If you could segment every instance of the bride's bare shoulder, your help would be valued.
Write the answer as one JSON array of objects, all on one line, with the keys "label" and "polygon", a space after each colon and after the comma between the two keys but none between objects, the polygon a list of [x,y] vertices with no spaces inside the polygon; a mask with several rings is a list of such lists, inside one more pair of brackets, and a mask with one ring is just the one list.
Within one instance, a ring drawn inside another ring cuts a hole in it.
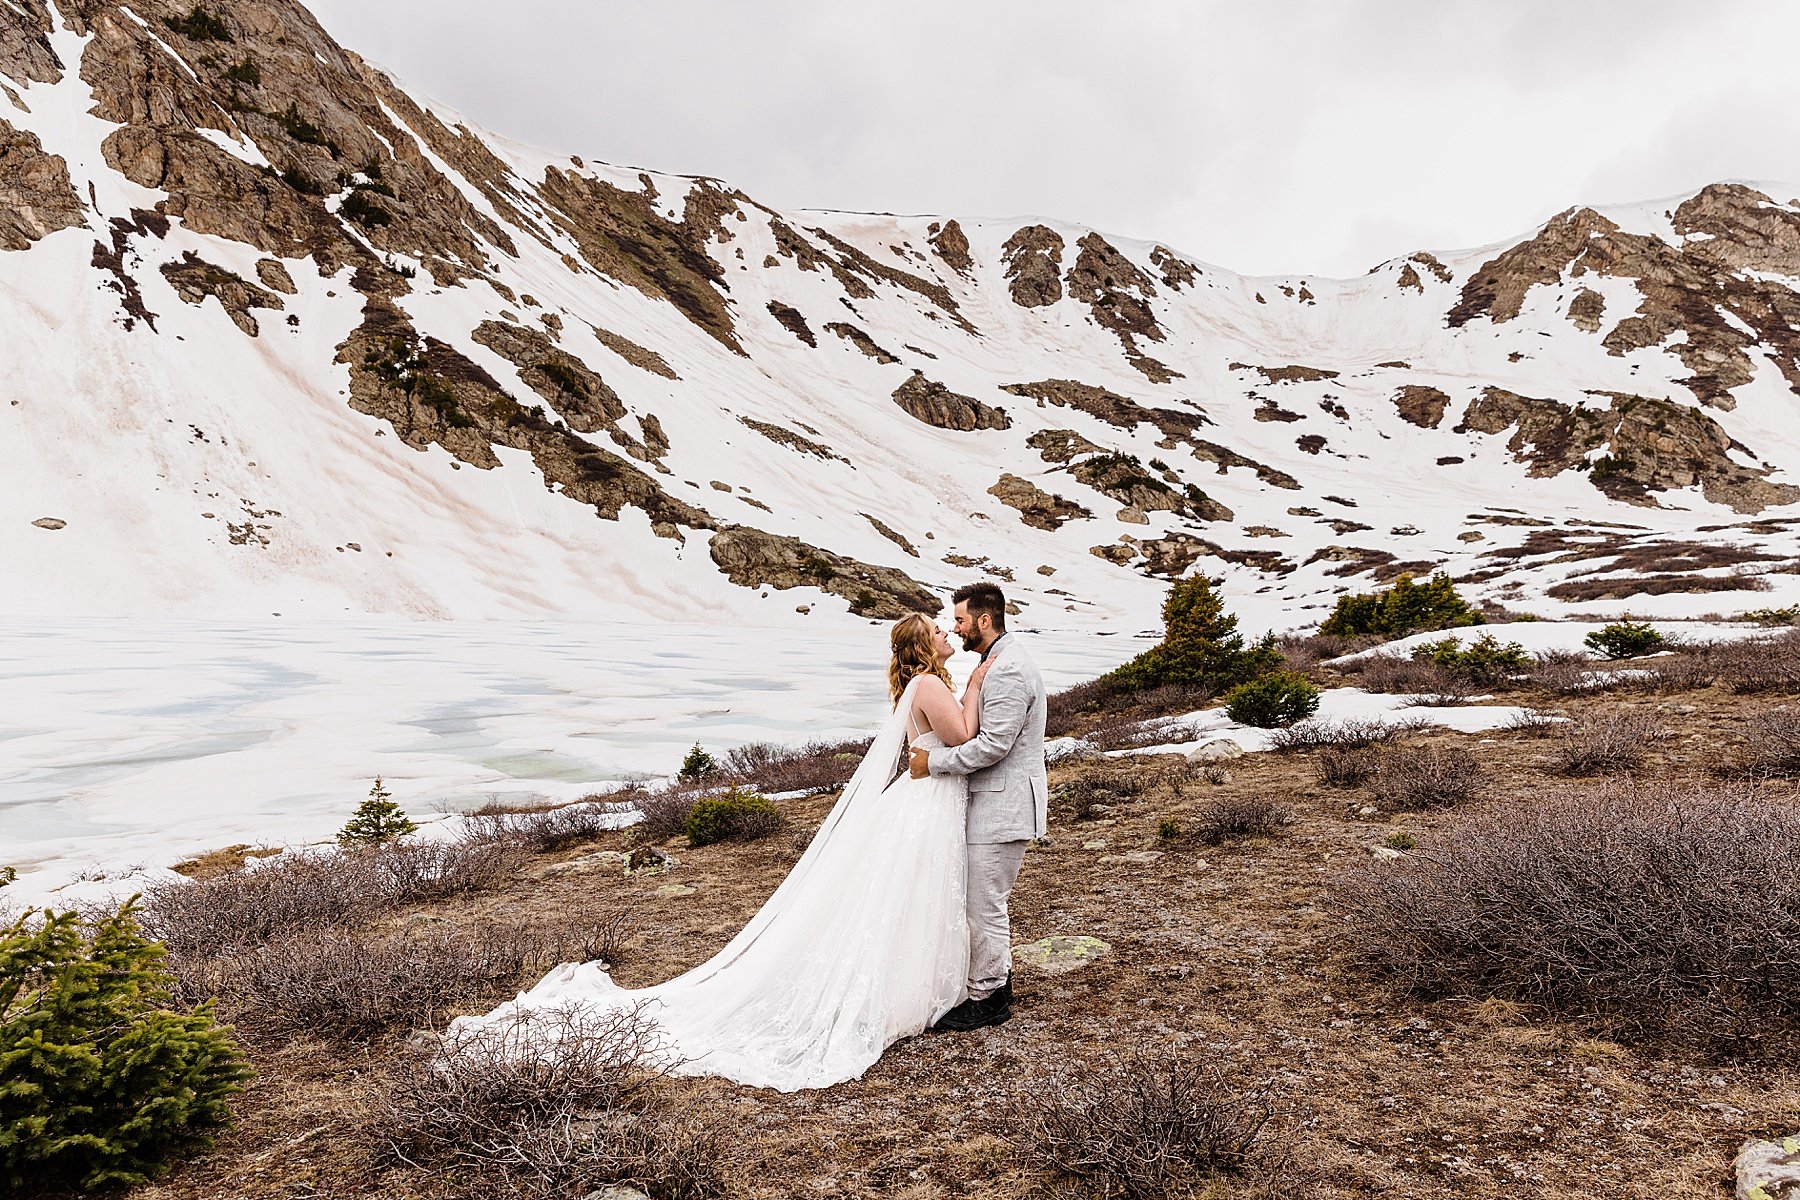
[{"label": "bride's bare shoulder", "polygon": [[940,677],[934,674],[923,674],[917,678],[915,697],[921,699],[933,694],[949,694],[950,690]]}]

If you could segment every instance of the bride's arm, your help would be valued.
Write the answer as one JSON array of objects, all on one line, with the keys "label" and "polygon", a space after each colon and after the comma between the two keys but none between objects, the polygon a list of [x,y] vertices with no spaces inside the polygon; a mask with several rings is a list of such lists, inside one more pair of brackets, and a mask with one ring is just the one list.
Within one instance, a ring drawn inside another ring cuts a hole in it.
[{"label": "bride's arm", "polygon": [[964,726],[969,739],[973,739],[980,731],[980,703],[982,682],[989,666],[985,662],[977,666],[969,678],[961,704]]},{"label": "bride's arm", "polygon": [[[935,676],[922,677],[914,696],[915,711],[946,746],[958,746],[971,739],[978,729],[978,713],[970,716],[970,699],[959,702],[945,684]],[[978,706],[979,688],[973,690],[973,703]]]}]

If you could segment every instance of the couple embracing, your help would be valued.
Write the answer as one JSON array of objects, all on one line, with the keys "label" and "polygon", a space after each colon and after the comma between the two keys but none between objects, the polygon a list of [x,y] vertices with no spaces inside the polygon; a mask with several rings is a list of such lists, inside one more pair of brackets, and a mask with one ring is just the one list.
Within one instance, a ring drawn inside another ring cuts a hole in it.
[{"label": "couple embracing", "polygon": [[984,582],[961,587],[954,595],[954,631],[965,649],[981,656],[962,697],[955,696],[945,663],[955,652],[947,634],[922,614],[907,615],[892,626],[888,682],[894,709],[800,860],[743,930],[707,962],[659,986],[630,990],[613,983],[603,962],[564,964],[523,994],[485,1016],[452,1023],[449,1044],[504,1028],[509,1043],[569,1026],[533,1018],[551,1012],[603,1012],[639,1006],[666,1039],[682,1073],[714,1075],[783,1091],[824,1087],[862,1075],[890,1044],[930,1028],[960,1033],[1005,1022],[1012,1009],[1008,899],[1030,840],[1045,833],[1047,786],[1043,745],[1047,698],[1036,666],[1005,628],[1005,600],[998,586]]}]

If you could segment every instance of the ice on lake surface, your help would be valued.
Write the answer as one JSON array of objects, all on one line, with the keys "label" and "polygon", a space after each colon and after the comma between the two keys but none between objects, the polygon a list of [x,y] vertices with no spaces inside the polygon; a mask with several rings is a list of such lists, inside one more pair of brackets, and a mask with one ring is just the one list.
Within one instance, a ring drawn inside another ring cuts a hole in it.
[{"label": "ice on lake surface", "polygon": [[[492,800],[572,799],[619,780],[669,774],[696,740],[717,752],[745,742],[865,736],[884,716],[887,624],[828,626],[813,630],[608,624],[424,622],[376,618],[324,622],[262,621],[77,620],[0,622],[0,863],[20,868],[8,900],[45,899],[80,875],[91,879],[65,897],[102,890],[158,877],[167,866],[197,852],[236,843],[283,845],[327,839],[366,795],[377,774],[412,816],[472,809]],[[1131,637],[1020,631],[1052,690],[1095,676],[1141,649]],[[974,665],[974,655],[958,654],[951,667],[959,677]]]}]

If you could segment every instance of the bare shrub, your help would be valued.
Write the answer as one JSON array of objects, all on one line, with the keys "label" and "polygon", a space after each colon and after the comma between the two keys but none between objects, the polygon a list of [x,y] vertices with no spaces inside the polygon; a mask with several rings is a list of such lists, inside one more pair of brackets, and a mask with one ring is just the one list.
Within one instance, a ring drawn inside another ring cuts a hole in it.
[{"label": "bare shrub", "polygon": [[1739,694],[1800,693],[1800,630],[1791,630],[1775,637],[1753,639],[1727,644],[1716,651],[1713,657],[1716,679]]},{"label": "bare shrub", "polygon": [[1552,649],[1538,652],[1534,657],[1534,663],[1526,678],[1532,686],[1561,695],[1571,695],[1605,689],[1606,675],[1596,675],[1594,659],[1582,652]]},{"label": "bare shrub", "polygon": [[1345,788],[1361,786],[1377,773],[1383,752],[1373,745],[1349,745],[1340,747],[1329,746],[1319,751],[1313,762],[1314,772],[1319,782],[1328,787]]},{"label": "bare shrub", "polygon": [[1139,1049],[1092,1066],[1072,1066],[1028,1079],[1007,1108],[1005,1136],[1038,1163],[1084,1185],[1090,1195],[1150,1199],[1198,1194],[1220,1176],[1259,1177],[1280,1170],[1286,1149],[1268,1135],[1274,1112],[1269,1085],[1243,1085],[1221,1070],[1172,1048],[1159,1051]]},{"label": "bare shrub", "polygon": [[1657,720],[1647,712],[1628,709],[1618,711],[1584,714],[1563,725],[1556,731],[1552,762],[1555,769],[1566,775],[1593,775],[1634,769],[1642,764],[1646,756],[1648,744],[1661,730]]},{"label": "bare shrub", "polygon": [[303,931],[200,966],[219,977],[218,991],[234,1020],[265,1035],[288,1036],[303,1034],[339,1041],[362,1041],[395,1028],[437,1026],[458,1005],[474,1001],[489,1002],[516,989],[525,979],[561,962],[599,959],[611,963],[627,932],[622,915],[568,924],[485,925],[464,929],[375,934],[336,928]]},{"label": "bare shrub", "polygon": [[1357,684],[1365,690],[1390,694],[1412,694],[1427,698],[1429,703],[1455,703],[1478,693],[1477,685],[1458,672],[1427,660],[1417,660],[1384,653],[1361,660],[1361,668],[1356,677]]},{"label": "bare shrub", "polygon": [[1417,995],[1495,997],[1541,1006],[1553,1017],[1581,1019],[1615,1034],[1662,1034],[1749,1049],[1759,1042],[1777,1050],[1800,1025],[1800,808],[1790,799],[1662,782],[1645,785],[1625,784],[1503,808],[1457,823],[1436,837],[1429,851],[1362,869],[1341,881],[1337,891],[1357,954],[1367,965]]},{"label": "bare shrub", "polygon": [[1483,787],[1483,774],[1474,756],[1458,746],[1425,746],[1390,750],[1382,756],[1373,787],[1375,797],[1387,808],[1400,811],[1414,811],[1460,804],[1477,796]]},{"label": "bare shrub", "polygon": [[635,804],[644,819],[630,828],[633,839],[642,843],[654,843],[685,835],[686,825],[696,803],[707,794],[707,789],[688,786],[675,786],[644,792],[635,798]]},{"label": "bare shrub", "polygon": [[1271,730],[1267,736],[1267,746],[1271,751],[1284,752],[1327,748],[1356,748],[1388,743],[1402,734],[1420,727],[1416,721],[1386,723],[1378,720],[1358,719],[1310,719],[1282,728]]},{"label": "bare shrub", "polygon": [[556,851],[596,840],[603,834],[617,828],[625,804],[607,797],[531,811],[490,808],[475,811],[464,819],[471,839],[490,841],[514,841],[536,852]]},{"label": "bare shrub", "polygon": [[1535,738],[1545,738],[1553,735],[1556,730],[1566,723],[1566,718],[1549,714],[1535,708],[1525,707],[1516,711],[1499,727],[1502,731],[1518,733]]},{"label": "bare shrub", "polygon": [[436,1172],[454,1172],[493,1194],[537,1200],[580,1195],[615,1185],[645,1188],[673,1200],[703,1200],[728,1194],[737,1177],[736,1147],[742,1145],[716,1109],[704,1114],[676,1098],[663,1077],[676,1062],[643,1005],[612,1011],[546,1011],[446,1039],[437,1053],[404,1059],[389,1072],[368,1100],[373,1125],[392,1159]]},{"label": "bare shrub", "polygon": [[1101,717],[1125,713],[1138,720],[1192,712],[1202,707],[1217,694],[1214,689],[1190,684],[1167,684],[1139,691],[1121,687],[1102,678],[1085,682],[1048,697],[1046,713],[1046,737],[1070,736]]},{"label": "bare shrub", "polygon": [[522,863],[523,851],[514,844],[471,839],[444,843],[396,842],[352,853],[314,849],[298,849],[243,869],[201,880],[151,884],[143,893],[141,921],[147,933],[176,953],[214,955],[230,949],[261,944],[290,929],[331,927],[364,918],[406,903],[484,890],[514,875]]},{"label": "bare shrub", "polygon": [[1286,669],[1303,673],[1319,663],[1370,648],[1383,640],[1379,635],[1328,635],[1315,633],[1310,635],[1286,634],[1276,637],[1275,645],[1286,661]]},{"label": "bare shrub", "polygon": [[1130,772],[1103,765],[1064,782],[1054,789],[1052,796],[1071,820],[1082,821],[1098,819],[1114,806],[1131,800],[1143,790],[1143,784]]},{"label": "bare shrub", "polygon": [[814,793],[832,790],[848,782],[871,744],[869,738],[858,741],[825,742],[816,741],[797,747],[778,746],[770,743],[748,743],[725,753],[722,770],[727,778],[740,784],[753,784],[758,790],[774,793]]},{"label": "bare shrub", "polygon": [[1800,777],[1800,710],[1782,707],[1749,714],[1744,725],[1745,744],[1733,753],[1723,769],[1728,773],[1755,779]]},{"label": "bare shrub", "polygon": [[1098,750],[1137,749],[1164,744],[1179,740],[1179,733],[1150,722],[1127,722],[1108,724],[1090,733],[1087,738]]},{"label": "bare shrub", "polygon": [[1202,806],[1194,831],[1196,837],[1208,846],[1274,834],[1293,821],[1293,812],[1289,806],[1260,795],[1224,797]]}]

